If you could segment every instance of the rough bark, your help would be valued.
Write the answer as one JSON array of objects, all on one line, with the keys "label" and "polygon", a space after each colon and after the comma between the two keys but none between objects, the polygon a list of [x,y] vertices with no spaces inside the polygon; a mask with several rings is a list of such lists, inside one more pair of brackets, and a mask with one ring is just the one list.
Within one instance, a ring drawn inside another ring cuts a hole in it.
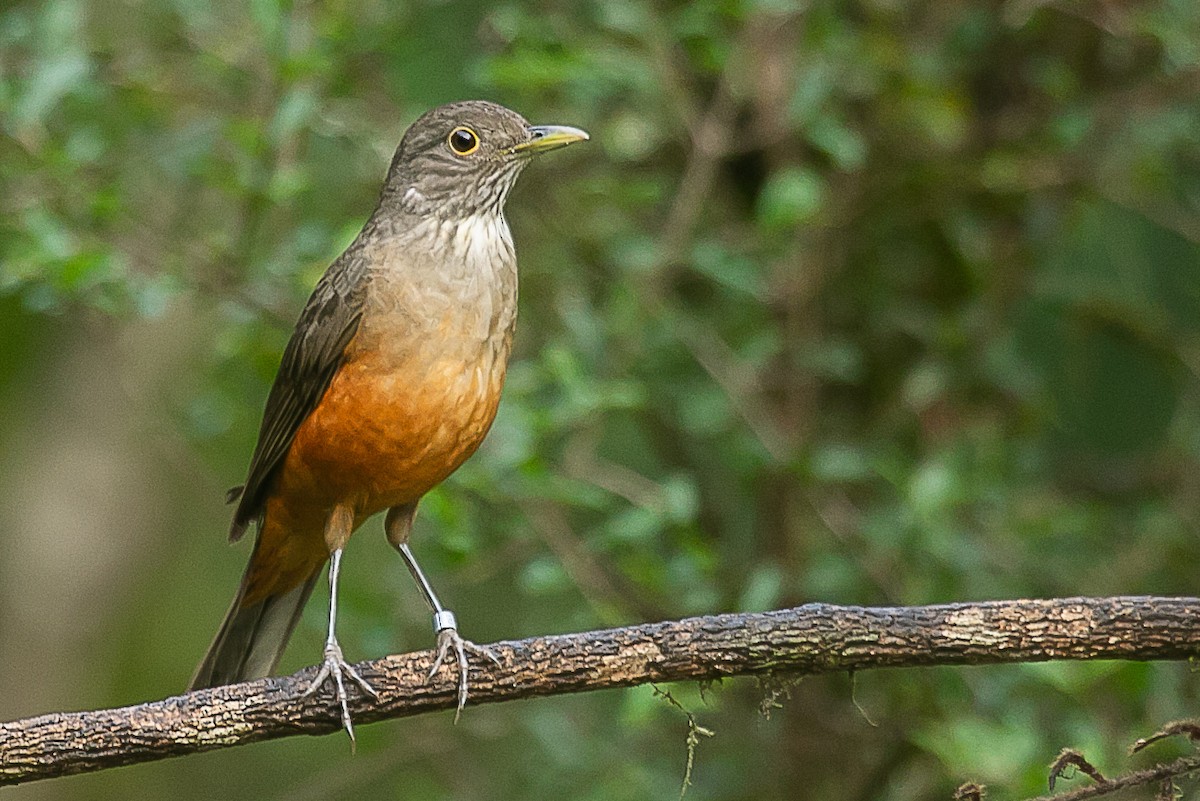
[{"label": "rough bark", "polygon": [[[806,675],[873,668],[1093,659],[1163,660],[1188,658],[1200,652],[1200,598],[1117,597],[1003,601],[889,608],[847,607],[817,604],[758,614],[727,614],[494,644],[502,668],[476,659],[471,670],[470,705],[639,684],[775,673]],[[92,771],[298,734],[318,735],[340,730],[339,715],[328,691],[303,700],[298,697],[314,673],[309,668],[294,675],[211,689],[118,709],[53,714],[0,724],[0,785]],[[424,682],[433,654],[427,651],[362,662],[357,667],[382,696],[376,704],[355,694],[353,713],[357,725],[454,707],[456,684],[447,666],[429,683]]]}]

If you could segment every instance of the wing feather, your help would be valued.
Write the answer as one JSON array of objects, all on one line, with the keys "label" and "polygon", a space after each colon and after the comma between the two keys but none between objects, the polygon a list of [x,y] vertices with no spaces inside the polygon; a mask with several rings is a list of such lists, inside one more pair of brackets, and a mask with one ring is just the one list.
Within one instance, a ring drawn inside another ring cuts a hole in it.
[{"label": "wing feather", "polygon": [[[308,300],[284,352],[276,378],[268,396],[257,444],[251,460],[248,477],[231,524],[230,539],[235,541],[243,535],[250,522],[260,517],[273,475],[282,463],[300,426],[317,406],[345,357],[345,349],[357,332],[364,304],[367,261],[351,247],[326,272]],[[230,492],[230,502],[238,498],[236,488]]]}]

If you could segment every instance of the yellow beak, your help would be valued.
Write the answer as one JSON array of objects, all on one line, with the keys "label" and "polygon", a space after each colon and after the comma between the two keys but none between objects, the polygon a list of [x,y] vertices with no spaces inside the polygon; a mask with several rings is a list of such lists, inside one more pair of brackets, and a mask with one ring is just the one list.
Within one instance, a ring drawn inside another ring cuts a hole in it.
[{"label": "yellow beak", "polygon": [[533,126],[529,128],[530,139],[511,148],[511,153],[534,155],[561,148],[576,142],[589,140],[589,136],[584,130],[569,126],[545,125],[543,126]]}]

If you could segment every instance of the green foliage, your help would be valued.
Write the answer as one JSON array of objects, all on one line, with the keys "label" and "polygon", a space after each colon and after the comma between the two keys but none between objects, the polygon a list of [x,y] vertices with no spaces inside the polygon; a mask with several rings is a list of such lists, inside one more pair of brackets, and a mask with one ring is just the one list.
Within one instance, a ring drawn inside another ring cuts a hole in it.
[{"label": "green foliage", "polygon": [[[245,553],[221,551],[218,486],[240,481],[283,342],[311,284],[357,231],[404,126],[430,105],[476,95],[505,102],[536,122],[581,125],[593,141],[531,166],[509,205],[523,271],[517,352],[499,417],[483,450],[423,503],[416,545],[471,636],[478,640],[800,602],[919,603],[1000,597],[1195,592],[1200,328],[1200,106],[1194,96],[1200,17],[1194,3],[962,6],[944,4],[723,2],[308,4],[49,0],[0,10],[0,403],[37,421],[36,375],[64,373],[95,331],[187,331],[161,370],[171,378],[133,385],[152,399],[157,461],[175,482],[127,518],[164,510],[140,556],[150,567],[108,612],[107,646],[87,662],[86,696],[64,679],[50,707],[126,702],[180,690],[217,621]],[[1124,745],[1196,706],[1196,681],[1183,665],[1031,666],[857,676],[806,681],[764,722],[759,688],[733,681],[699,696],[671,691],[713,736],[697,746],[688,799],[797,797],[945,798],[968,777],[1036,794],[1047,762],[1064,745],[1080,746],[1102,769],[1120,767]],[[465,797],[672,798],[683,774],[689,719],[645,689],[468,711],[457,730],[443,717],[363,728],[357,759],[334,740],[269,745],[51,785],[46,797]],[[352,658],[429,645],[425,613],[395,559],[366,559],[367,542],[348,556],[343,644]],[[323,603],[317,602],[284,667],[297,668],[317,656]],[[22,480],[16,427],[5,481]]]}]

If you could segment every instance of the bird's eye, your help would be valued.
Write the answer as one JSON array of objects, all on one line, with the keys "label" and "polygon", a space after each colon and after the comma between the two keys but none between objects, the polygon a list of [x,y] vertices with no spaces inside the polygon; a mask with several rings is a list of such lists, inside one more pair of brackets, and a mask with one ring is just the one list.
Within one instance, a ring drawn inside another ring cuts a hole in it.
[{"label": "bird's eye", "polygon": [[454,129],[450,134],[448,138],[448,143],[451,149],[456,155],[463,156],[469,155],[477,150],[480,143],[477,134],[469,128],[460,126]]}]

